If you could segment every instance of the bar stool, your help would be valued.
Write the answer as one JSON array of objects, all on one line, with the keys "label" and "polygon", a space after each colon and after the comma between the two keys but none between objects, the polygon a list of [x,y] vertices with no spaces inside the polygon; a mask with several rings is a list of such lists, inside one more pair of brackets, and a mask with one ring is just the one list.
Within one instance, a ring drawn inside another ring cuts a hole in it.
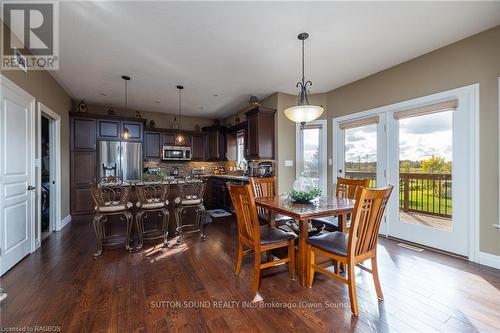
[{"label": "bar stool", "polygon": [[103,245],[116,245],[121,242],[109,243],[107,240],[118,237],[124,234],[106,235],[105,223],[109,222],[109,217],[114,216],[119,216],[121,221],[126,221],[125,245],[125,249],[130,252],[132,251],[130,237],[133,217],[130,211],[133,205],[128,199],[129,191],[129,186],[124,186],[121,178],[113,176],[102,177],[99,182],[91,186],[91,192],[95,205],[95,215],[93,221],[94,230],[96,235],[97,243],[97,252],[93,254],[95,258],[102,255]]},{"label": "bar stool", "polygon": [[[203,197],[205,189],[205,181],[192,181],[194,182],[189,182],[178,184],[179,196],[174,200],[175,204],[176,231],[179,237],[177,243],[181,243],[182,236],[183,232],[190,233],[199,232],[202,240],[206,239],[203,229],[203,225],[205,220],[205,208],[203,204]],[[191,224],[182,224],[182,215],[185,209],[192,209],[195,213],[195,221]]]},{"label": "bar stool", "polygon": [[[136,221],[139,237],[139,243],[136,249],[141,249],[145,240],[148,241],[162,239],[163,243],[163,247],[167,247],[168,243],[167,239],[168,235],[168,227],[170,218],[170,214],[167,207],[169,203],[167,199],[169,191],[169,185],[163,182],[162,178],[153,183],[137,183],[136,188],[138,199],[136,206],[139,210],[136,214]],[[155,225],[155,229],[145,230],[144,223],[148,218],[154,216],[156,213],[159,219],[161,217],[162,224],[160,228],[157,227],[157,220],[154,218]],[[160,231],[163,233],[159,236],[153,236]]]}]

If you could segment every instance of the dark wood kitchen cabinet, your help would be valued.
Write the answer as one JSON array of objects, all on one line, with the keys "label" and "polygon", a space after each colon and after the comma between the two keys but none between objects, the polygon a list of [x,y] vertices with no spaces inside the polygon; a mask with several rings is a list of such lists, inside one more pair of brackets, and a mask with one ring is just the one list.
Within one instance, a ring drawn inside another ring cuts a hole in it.
[{"label": "dark wood kitchen cabinet", "polygon": [[70,113],[70,180],[70,209],[72,215],[90,214],[94,213],[94,206],[90,191],[90,185],[96,181],[99,176],[98,169],[97,140],[110,140],[117,141],[121,140],[121,133],[124,127],[129,129],[130,138],[129,141],[142,142],[143,136],[143,129],[144,123],[134,118],[121,117],[117,116],[82,113]]},{"label": "dark wood kitchen cabinet", "polygon": [[163,133],[162,136],[162,145],[173,146],[175,145],[175,134],[173,133]]},{"label": "dark wood kitchen cabinet", "polygon": [[195,161],[205,161],[206,159],[206,135],[201,133],[199,134],[192,134],[191,137],[191,150],[192,160]]},{"label": "dark wood kitchen cabinet", "polygon": [[104,140],[110,140],[119,139],[121,130],[120,121],[106,120],[97,120],[97,122],[98,138]]},{"label": "dark wood kitchen cabinet", "polygon": [[159,159],[161,156],[161,147],[160,143],[161,137],[161,133],[153,132],[147,132],[147,130],[144,134],[144,148],[143,146],[144,153],[144,157],[148,159]]},{"label": "dark wood kitchen cabinet", "polygon": [[86,118],[76,117],[72,118],[71,125],[71,148],[74,150],[96,150],[96,120]]},{"label": "dark wood kitchen cabinet", "polygon": [[210,127],[206,127],[202,129],[207,133],[207,147],[208,145],[207,153],[208,151],[207,158],[208,161],[227,161],[226,150],[226,128],[219,126],[214,126]]},{"label": "dark wood kitchen cabinet", "polygon": [[143,139],[143,124],[142,122],[122,121],[121,124],[121,131],[122,131],[126,128],[128,129],[129,133],[129,137],[128,141],[142,141]]},{"label": "dark wood kitchen cabinet", "polygon": [[97,136],[99,140],[120,140],[122,132],[126,128],[129,132],[129,137],[128,141],[142,141],[143,133],[143,126],[142,122],[132,121],[124,121],[104,119],[97,119]]},{"label": "dark wood kitchen cabinet", "polygon": [[246,138],[246,159],[251,160],[274,159],[275,151],[275,114],[276,110],[258,107],[246,112],[247,121]]}]

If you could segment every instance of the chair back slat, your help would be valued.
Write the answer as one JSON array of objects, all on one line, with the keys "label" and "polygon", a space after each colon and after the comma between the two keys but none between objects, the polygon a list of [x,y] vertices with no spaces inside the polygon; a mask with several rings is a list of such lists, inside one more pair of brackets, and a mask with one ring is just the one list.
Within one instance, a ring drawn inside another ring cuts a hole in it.
[{"label": "chair back slat", "polygon": [[[276,191],[275,190],[275,177],[265,177],[261,178],[251,177],[250,180],[250,184],[252,188],[254,197],[256,198],[269,197],[275,196]],[[258,216],[262,219],[266,220],[268,216],[268,210],[264,208],[259,206],[257,208]]]},{"label": "chair back slat", "polygon": [[338,177],[337,180],[336,193],[336,197],[347,199],[354,199],[356,194],[357,189],[360,187],[369,187],[370,179],[353,179]]},{"label": "chair back slat", "polygon": [[369,189],[364,187],[360,187],[357,192],[355,198],[356,202],[355,207],[353,212],[351,226],[349,233],[349,243],[348,247],[349,255],[354,257],[362,255],[375,249],[377,244],[378,237],[381,221],[385,211],[386,206],[394,186],[390,185],[380,189]]},{"label": "chair back slat", "polygon": [[256,245],[260,243],[260,228],[254,196],[250,185],[235,185],[227,182],[227,185],[235,211],[239,236],[247,240]]}]

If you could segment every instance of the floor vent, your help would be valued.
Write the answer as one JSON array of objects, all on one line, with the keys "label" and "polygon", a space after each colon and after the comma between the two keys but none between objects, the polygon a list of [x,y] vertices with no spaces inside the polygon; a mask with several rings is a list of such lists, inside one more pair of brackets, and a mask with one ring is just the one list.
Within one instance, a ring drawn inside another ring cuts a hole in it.
[{"label": "floor vent", "polygon": [[403,243],[398,243],[398,246],[408,249],[418,252],[422,252],[425,250],[423,249],[418,247]]}]

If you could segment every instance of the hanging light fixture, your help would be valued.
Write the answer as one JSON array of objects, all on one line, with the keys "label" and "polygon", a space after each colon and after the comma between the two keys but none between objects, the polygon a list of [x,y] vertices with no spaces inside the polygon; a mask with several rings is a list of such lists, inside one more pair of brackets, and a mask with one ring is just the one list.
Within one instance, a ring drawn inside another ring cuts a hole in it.
[{"label": "hanging light fixture", "polygon": [[306,81],[304,71],[304,41],[310,36],[305,32],[298,35],[298,39],[302,41],[302,77],[301,81],[296,84],[296,88],[300,88],[298,104],[295,106],[288,108],[284,111],[286,117],[291,120],[298,123],[304,124],[320,117],[324,110],[322,106],[310,105],[308,99],[308,91],[307,86],[312,85],[312,81]]},{"label": "hanging light fixture", "polygon": [[178,133],[175,139],[175,144],[180,145],[184,145],[185,143],[185,139],[181,132],[181,110],[182,94],[182,90],[185,88],[181,85],[177,85],[177,88],[179,92],[179,99],[178,106],[179,104],[178,125]]},{"label": "hanging light fixture", "polygon": [[[130,76],[124,75],[121,76],[125,83],[125,112],[127,115],[128,105],[128,81],[130,81]],[[122,130],[121,137],[126,140],[127,140],[130,138],[130,134],[128,128],[126,127]]]}]

